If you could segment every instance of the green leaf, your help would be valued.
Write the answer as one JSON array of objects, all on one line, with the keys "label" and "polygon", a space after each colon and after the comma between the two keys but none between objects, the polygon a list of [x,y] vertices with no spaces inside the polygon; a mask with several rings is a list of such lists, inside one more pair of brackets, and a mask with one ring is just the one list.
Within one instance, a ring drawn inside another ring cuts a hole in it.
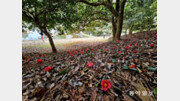
[{"label": "green leaf", "polygon": [[156,71],[156,68],[150,67],[148,67],[147,70]]},{"label": "green leaf", "polygon": [[131,68],[131,70],[138,71],[136,68]]},{"label": "green leaf", "polygon": [[157,95],[157,86],[154,90],[154,94]]},{"label": "green leaf", "polygon": [[125,69],[129,69],[130,68],[126,65],[125,64],[123,68]]},{"label": "green leaf", "polygon": [[68,67],[70,68],[67,68],[60,73],[60,74],[64,74],[70,69],[71,69],[72,66]]}]

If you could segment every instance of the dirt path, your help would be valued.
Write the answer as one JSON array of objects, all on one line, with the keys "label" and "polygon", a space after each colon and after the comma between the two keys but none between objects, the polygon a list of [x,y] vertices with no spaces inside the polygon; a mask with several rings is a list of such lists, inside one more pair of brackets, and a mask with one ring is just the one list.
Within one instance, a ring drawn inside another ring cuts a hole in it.
[{"label": "dirt path", "polygon": [[[95,37],[93,38],[82,38],[66,39],[54,39],[54,44],[55,42],[56,48],[60,51],[69,50],[83,48],[89,46],[101,44],[107,41],[108,38],[106,36],[105,40],[103,37]],[[27,41],[23,41],[23,42],[22,46],[23,45],[22,49],[23,53],[27,53],[36,52],[42,53],[51,52],[51,48],[49,44],[49,41],[46,39],[44,43],[42,40]]]}]

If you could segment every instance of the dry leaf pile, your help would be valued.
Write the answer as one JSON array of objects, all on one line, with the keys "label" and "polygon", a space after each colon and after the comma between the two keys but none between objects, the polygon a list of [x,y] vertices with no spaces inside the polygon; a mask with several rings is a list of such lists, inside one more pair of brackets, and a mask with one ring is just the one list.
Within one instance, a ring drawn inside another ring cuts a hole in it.
[{"label": "dry leaf pile", "polygon": [[[157,86],[157,42],[156,31],[149,32],[137,33],[132,35],[124,36],[122,40],[114,42],[110,41],[106,43],[84,47],[81,49],[70,50],[60,52],[56,54],[48,53],[41,54],[39,53],[33,53],[23,54],[22,65],[23,63],[22,86],[22,93],[24,101],[67,101],[127,101],[147,101],[156,100],[158,95],[154,92]],[[103,91],[101,85],[101,81],[105,79],[111,82],[111,88],[106,91]],[[153,92],[151,96],[143,96],[136,93],[132,97],[130,94],[131,91],[144,91]],[[53,66],[53,68],[50,72],[44,71],[45,67]],[[93,66],[88,68],[88,62],[92,62]],[[41,59],[44,61],[41,63],[37,63],[36,60]]]}]

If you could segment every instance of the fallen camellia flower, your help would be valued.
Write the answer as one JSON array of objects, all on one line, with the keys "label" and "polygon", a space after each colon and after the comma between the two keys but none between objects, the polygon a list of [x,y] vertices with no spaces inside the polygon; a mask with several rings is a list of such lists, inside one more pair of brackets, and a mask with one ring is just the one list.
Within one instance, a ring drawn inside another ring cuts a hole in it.
[{"label": "fallen camellia flower", "polygon": [[102,80],[101,84],[103,92],[104,91],[107,91],[110,87],[111,89],[111,83],[110,82],[106,80]]},{"label": "fallen camellia flower", "polygon": [[150,44],[151,47],[154,47],[154,44]]},{"label": "fallen camellia flower", "polygon": [[93,67],[93,63],[92,62],[88,62],[87,66],[88,64],[88,67]]},{"label": "fallen camellia flower", "polygon": [[81,54],[85,53],[83,52],[83,51],[79,53]]},{"label": "fallen camellia flower", "polygon": [[37,59],[37,63],[42,63],[42,59]]},{"label": "fallen camellia flower", "polygon": [[116,47],[113,47],[113,49],[116,49]]},{"label": "fallen camellia flower", "polygon": [[133,53],[137,53],[136,49],[135,51],[134,49]]},{"label": "fallen camellia flower", "polygon": [[129,46],[126,46],[126,49],[129,49]]},{"label": "fallen camellia flower", "polygon": [[29,60],[31,59],[27,59],[27,62],[31,61]]},{"label": "fallen camellia flower", "polygon": [[77,52],[78,51],[74,51],[75,55]]},{"label": "fallen camellia flower", "polygon": [[135,43],[135,47],[136,46],[139,44]]},{"label": "fallen camellia flower", "polygon": [[119,51],[118,54],[121,54],[123,52]]},{"label": "fallen camellia flower", "polygon": [[135,65],[130,65],[132,66],[128,66],[131,68],[135,68]]},{"label": "fallen camellia flower", "polygon": [[105,49],[105,51],[108,51],[108,49]]},{"label": "fallen camellia flower", "polygon": [[70,56],[72,56],[74,55],[70,52],[69,51]]},{"label": "fallen camellia flower", "polygon": [[45,71],[49,71],[47,72],[51,71],[52,68],[53,70],[53,66],[49,67],[47,67],[43,70]]}]

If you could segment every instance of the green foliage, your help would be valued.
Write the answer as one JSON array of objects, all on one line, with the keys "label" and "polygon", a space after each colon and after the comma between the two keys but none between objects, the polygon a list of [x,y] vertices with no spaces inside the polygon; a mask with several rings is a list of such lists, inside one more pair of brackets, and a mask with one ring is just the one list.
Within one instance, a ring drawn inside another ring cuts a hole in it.
[{"label": "green foliage", "polygon": [[156,28],[157,10],[157,0],[130,0],[126,3],[125,12],[125,19],[124,24],[128,26],[126,27],[130,28],[131,25],[134,24],[134,30],[150,29],[155,28]]},{"label": "green foliage", "polygon": [[157,86],[154,90],[154,94],[157,95]]},{"label": "green foliage", "polygon": [[[78,21],[72,25],[72,29],[68,30],[69,32],[67,33],[79,33],[81,31],[88,32],[86,31],[91,31],[91,32],[96,34],[95,30],[97,30],[96,28],[99,27],[97,28],[102,28],[103,30],[103,27],[108,25],[109,21],[108,22],[104,20],[109,20],[111,19],[111,15],[110,11],[106,8],[102,6],[98,6],[96,7],[92,6],[82,3],[77,2],[76,5],[77,12],[75,13],[79,16],[76,17],[78,17]],[[88,0],[91,2],[97,2],[97,0]],[[99,32],[99,31],[103,32],[100,30],[97,31]],[[78,0],[74,0],[76,1]]]},{"label": "green foliage", "polygon": [[[63,33],[64,30],[68,33],[77,33],[81,31],[90,31],[96,34],[96,32],[99,36],[101,32],[104,32],[109,33],[112,29],[111,20],[112,14],[106,7],[102,6],[95,6],[97,7],[92,6],[82,3],[77,2],[77,0],[23,0],[22,3],[23,14],[22,18],[23,20],[23,27],[27,28],[28,27],[30,29],[38,27],[38,25],[36,21],[38,19],[41,24],[46,26],[48,30],[55,29]],[[134,26],[133,30],[137,30],[146,29],[156,28],[157,22],[156,24],[157,16],[157,0],[127,0],[127,2],[125,6],[124,23],[124,24],[123,28],[130,28],[133,23],[135,25]],[[85,1],[94,2],[98,2],[98,0],[87,0]],[[102,29],[95,32],[95,31],[97,27]],[[26,26],[24,23],[28,23],[29,25],[30,26]],[[113,6],[115,9],[115,2],[114,0]],[[44,16],[46,16],[46,20],[45,21]]]},{"label": "green foliage", "polygon": [[45,27],[50,30],[50,29],[54,29],[56,27],[62,26],[66,29],[72,28],[71,27],[72,23],[75,23],[78,19],[77,15],[75,12],[78,10],[73,8],[77,5],[73,2],[68,0],[33,0],[23,0],[22,3],[22,12],[23,10],[22,18],[23,22],[29,23],[34,27],[39,27],[39,24]]}]

